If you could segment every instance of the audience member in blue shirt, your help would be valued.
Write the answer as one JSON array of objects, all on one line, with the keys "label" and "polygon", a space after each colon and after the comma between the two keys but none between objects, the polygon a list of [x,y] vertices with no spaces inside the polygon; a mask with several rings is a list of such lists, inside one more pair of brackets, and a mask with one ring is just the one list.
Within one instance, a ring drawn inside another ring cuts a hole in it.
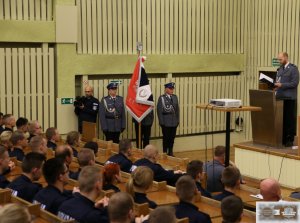
[{"label": "audience member in blue shirt", "polygon": [[58,143],[61,139],[61,137],[57,129],[53,127],[51,127],[46,130],[45,135],[47,139],[47,148],[50,148],[54,150],[55,152],[57,145],[57,141]]},{"label": "audience member in blue shirt", "polygon": [[83,167],[84,168],[86,166],[91,166],[95,165],[95,156],[92,150],[91,149],[83,148],[78,152],[78,160],[79,168],[77,172],[70,173],[70,175],[69,175],[71,179],[78,180],[79,175]]},{"label": "audience member in blue shirt", "polygon": [[77,147],[80,145],[80,141],[81,141],[80,137],[80,133],[76,131],[72,131],[67,134],[66,142],[68,146],[69,145],[72,148],[73,152],[73,156],[77,158],[78,152],[76,148]]},{"label": "audience member in blue shirt", "polygon": [[[67,145],[61,145],[57,147],[55,151],[55,157],[63,161],[64,163],[67,167],[69,169],[69,167],[73,160],[73,150]],[[75,173],[69,170],[69,177],[70,176]]]},{"label": "audience member in blue shirt", "polygon": [[28,146],[28,143],[27,138],[26,138],[24,133],[20,131],[16,131],[12,133],[10,140],[12,144],[12,148],[8,150],[9,152],[9,156],[12,157],[16,157],[18,161],[23,161],[24,155],[25,155],[23,150]]}]

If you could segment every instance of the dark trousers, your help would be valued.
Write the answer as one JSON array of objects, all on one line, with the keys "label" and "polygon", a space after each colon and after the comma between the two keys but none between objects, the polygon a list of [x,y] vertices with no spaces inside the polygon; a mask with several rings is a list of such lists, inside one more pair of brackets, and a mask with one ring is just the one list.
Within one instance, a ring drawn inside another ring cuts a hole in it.
[{"label": "dark trousers", "polygon": [[163,152],[168,154],[169,155],[173,155],[173,147],[176,134],[176,131],[177,127],[168,127],[162,126],[163,142]]},{"label": "dark trousers", "polygon": [[284,100],[283,120],[283,130],[282,141],[283,145],[287,145],[291,146],[294,141],[294,138],[296,134],[297,110],[297,100]]},{"label": "dark trousers", "polygon": [[120,132],[105,132],[106,141],[111,141],[112,139],[113,143],[117,143],[118,144],[119,142]]},{"label": "dark trousers", "polygon": [[137,148],[145,148],[149,143],[151,132],[151,127],[152,127],[151,125],[147,126],[145,125],[141,125],[141,135],[142,141],[142,145],[143,146],[139,145],[140,140],[139,137],[139,124],[137,123],[135,123],[136,142]]}]

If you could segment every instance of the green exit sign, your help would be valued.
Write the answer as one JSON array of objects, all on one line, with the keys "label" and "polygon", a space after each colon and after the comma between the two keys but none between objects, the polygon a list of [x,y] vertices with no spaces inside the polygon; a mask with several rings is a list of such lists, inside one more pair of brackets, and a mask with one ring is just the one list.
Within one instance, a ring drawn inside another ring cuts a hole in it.
[{"label": "green exit sign", "polygon": [[73,104],[74,100],[73,98],[61,98],[61,104],[65,105],[68,104]]},{"label": "green exit sign", "polygon": [[277,58],[272,58],[272,66],[275,67],[279,67],[281,65],[278,60]]}]

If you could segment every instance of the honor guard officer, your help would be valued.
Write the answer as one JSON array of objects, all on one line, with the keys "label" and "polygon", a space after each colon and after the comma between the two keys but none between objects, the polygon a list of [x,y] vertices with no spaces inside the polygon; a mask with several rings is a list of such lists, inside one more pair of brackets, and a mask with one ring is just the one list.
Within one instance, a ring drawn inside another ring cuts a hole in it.
[{"label": "honor guard officer", "polygon": [[102,98],[100,105],[99,113],[100,121],[101,128],[106,137],[107,142],[111,140],[115,143],[119,143],[119,141],[120,133],[124,131],[126,126],[125,108],[124,106],[123,97],[117,95],[117,91],[118,85],[117,83],[111,83],[107,85],[108,92],[108,96]]},{"label": "honor guard officer", "polygon": [[163,139],[163,152],[169,154],[167,155],[173,156],[173,149],[174,141],[176,134],[176,130],[179,123],[179,107],[178,100],[177,96],[173,94],[173,93],[175,85],[174,81],[169,83],[165,84],[165,94],[161,95],[158,100],[157,109],[157,113],[159,120],[159,125],[160,125],[162,129]]},{"label": "honor guard officer", "polygon": [[294,138],[296,134],[296,128],[297,106],[297,89],[299,82],[299,72],[297,66],[293,64],[289,63],[288,56],[287,52],[282,52],[278,54],[278,59],[281,65],[278,69],[277,72],[275,87],[276,95],[276,99],[283,100],[284,104],[283,115],[283,127],[282,136],[283,140],[282,142],[286,147],[293,146]]}]

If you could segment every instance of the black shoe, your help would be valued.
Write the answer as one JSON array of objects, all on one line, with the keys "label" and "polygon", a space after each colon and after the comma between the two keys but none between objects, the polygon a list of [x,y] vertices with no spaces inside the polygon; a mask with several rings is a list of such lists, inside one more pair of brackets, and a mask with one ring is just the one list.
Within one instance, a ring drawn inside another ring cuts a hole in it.
[{"label": "black shoe", "polygon": [[168,153],[168,157],[169,156],[175,157],[173,153]]},{"label": "black shoe", "polygon": [[288,147],[292,147],[293,146],[293,142],[290,141],[284,144],[286,145],[283,146]]}]

